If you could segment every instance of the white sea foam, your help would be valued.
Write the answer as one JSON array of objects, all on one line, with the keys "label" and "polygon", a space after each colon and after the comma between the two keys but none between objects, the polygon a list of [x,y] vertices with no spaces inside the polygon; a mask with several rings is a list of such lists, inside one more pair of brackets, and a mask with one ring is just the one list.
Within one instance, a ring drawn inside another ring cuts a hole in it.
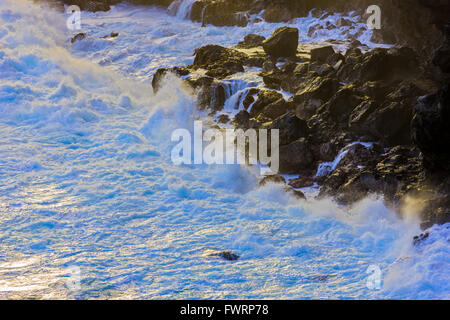
[{"label": "white sea foam", "polygon": [[[252,31],[268,36],[278,24],[258,23],[246,29],[207,27],[168,15],[161,9],[120,5],[105,13],[82,13],[83,29],[91,38],[70,45],[64,14],[23,2],[7,0],[0,3],[0,214],[0,298],[18,297],[79,298],[378,298],[449,298],[448,266],[449,262],[448,225],[433,228],[430,238],[417,247],[412,247],[412,237],[420,232],[417,221],[404,220],[384,206],[382,199],[368,198],[348,210],[329,200],[303,202],[283,191],[283,186],[270,184],[259,189],[255,169],[238,166],[174,166],[170,161],[170,133],[175,127],[191,128],[194,120],[204,115],[195,111],[193,94],[177,78],[169,77],[157,95],[153,95],[149,80],[154,69],[192,62],[193,48],[205,43],[235,44]],[[368,265],[378,265],[383,272],[384,284],[381,291],[370,291],[366,286]],[[66,286],[67,267],[78,266],[81,271],[81,291],[72,293]],[[232,263],[204,256],[204,251],[211,250],[231,250],[242,257]],[[114,31],[120,36],[108,41],[98,38]],[[231,94],[245,88],[238,86]]]}]

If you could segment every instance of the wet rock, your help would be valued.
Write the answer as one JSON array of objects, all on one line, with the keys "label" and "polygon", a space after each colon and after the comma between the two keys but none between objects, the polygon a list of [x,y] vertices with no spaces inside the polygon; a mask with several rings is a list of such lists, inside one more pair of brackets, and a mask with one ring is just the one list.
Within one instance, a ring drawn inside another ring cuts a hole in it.
[{"label": "wet rock", "polygon": [[290,187],[286,187],[285,186],[284,191],[290,194],[296,198],[302,200],[307,200],[307,199],[303,192],[299,190],[296,190]]},{"label": "wet rock", "polygon": [[445,73],[450,73],[450,42],[449,40],[439,48],[436,52],[433,58],[433,64],[437,66]]},{"label": "wet rock", "polygon": [[289,185],[294,188],[297,189],[309,187],[313,186],[315,184],[316,180],[314,177],[302,176],[301,177],[289,181]]},{"label": "wet rock", "polygon": [[243,27],[247,26],[250,17],[247,12],[249,8],[249,3],[240,1],[224,1],[204,0],[194,1],[191,10],[190,20],[201,22],[203,26],[210,24],[217,26],[238,26]]},{"label": "wet rock", "polygon": [[306,139],[302,138],[287,145],[280,147],[280,173],[285,174],[293,174],[301,172],[305,170],[309,170],[314,162],[313,156],[310,149]]},{"label": "wet rock", "polygon": [[216,251],[208,250],[210,251],[206,254],[210,257],[219,257],[225,260],[230,261],[235,261],[239,259],[240,257],[239,255],[232,253],[228,251]]},{"label": "wet rock", "polygon": [[262,179],[259,183],[260,186],[263,186],[269,183],[282,184],[286,184],[286,181],[282,176],[278,175],[270,175],[272,176],[267,176]]},{"label": "wet rock", "polygon": [[328,101],[336,92],[339,87],[339,84],[337,80],[330,78],[315,77],[314,80],[308,83],[305,88],[301,89],[295,94],[294,98],[294,102],[299,103],[307,99],[315,99],[319,100],[323,102]]},{"label": "wet rock", "polygon": [[317,62],[321,63],[326,62],[328,58],[334,54],[336,53],[331,45],[328,46],[325,46],[317,48],[312,49],[310,53],[311,55],[311,61],[313,62]]},{"label": "wet rock", "polygon": [[102,37],[101,38],[101,39],[114,38],[119,36],[119,33],[113,32],[109,34]]},{"label": "wet rock", "polygon": [[207,45],[196,50],[196,55],[194,61],[194,67],[208,69],[206,75],[219,79],[222,79],[233,74],[244,71],[244,65],[249,57],[246,54],[236,50],[216,45]]},{"label": "wet rock", "polygon": [[250,111],[250,116],[254,117],[258,116],[264,109],[266,106],[279,100],[283,98],[282,94],[278,92],[269,90],[262,90],[258,95],[257,101],[254,103]]},{"label": "wet rock", "polygon": [[449,146],[450,136],[450,85],[446,85],[435,94],[430,95],[420,98],[415,108],[414,117],[412,124],[412,136],[415,143],[420,149],[424,156],[424,165],[430,170],[435,171],[450,170],[450,150]]},{"label": "wet rock", "polygon": [[387,82],[391,82],[413,78],[420,72],[418,67],[419,63],[416,53],[411,48],[393,48],[389,50],[382,48],[377,48],[361,56],[356,49],[349,50],[349,52],[346,56],[345,65],[338,71],[338,76],[342,81],[351,82],[383,81]]},{"label": "wet rock", "polygon": [[[271,121],[278,118],[294,108],[293,104],[284,100],[284,98],[282,98],[266,106],[263,111],[262,111],[258,117],[259,118],[265,119],[269,121]],[[262,121],[265,122],[267,121]]]},{"label": "wet rock", "polygon": [[217,121],[220,123],[225,124],[229,122],[230,120],[228,116],[229,115],[222,114],[224,115],[221,115],[219,116]]},{"label": "wet rock", "polygon": [[239,48],[247,48],[245,49],[253,48],[257,47],[262,46],[263,41],[266,39],[264,36],[262,36],[255,34],[250,34],[246,36],[245,35],[244,41],[240,42],[237,46]]},{"label": "wet rock", "polygon": [[290,9],[280,6],[273,6],[268,8],[264,11],[262,16],[265,21],[270,22],[287,22],[293,18],[292,13],[288,10]]},{"label": "wet rock", "polygon": [[234,118],[233,123],[235,125],[239,128],[245,129],[249,128],[250,116],[250,115],[247,111],[243,110],[242,110],[238,112]]},{"label": "wet rock", "polygon": [[341,18],[338,19],[336,24],[338,28],[339,27],[350,26],[353,24],[352,21],[349,20],[341,17]]},{"label": "wet rock", "polygon": [[347,121],[348,117],[355,107],[359,105],[362,102],[363,98],[359,96],[359,94],[354,85],[349,85],[341,88],[329,101],[324,107],[329,109],[330,115],[337,121]]},{"label": "wet rock", "polygon": [[64,0],[63,2],[67,4],[68,5],[75,5],[79,6],[81,10],[86,11],[94,12],[101,11],[108,11],[110,10],[110,6],[121,1],[95,0]]},{"label": "wet rock", "polygon": [[415,236],[413,239],[413,245],[416,246],[420,245],[422,242],[429,238],[429,232],[426,232],[419,235],[420,236]]},{"label": "wet rock", "polygon": [[[190,72],[187,68],[183,67],[177,67],[169,69],[163,68],[158,69],[153,76],[152,82],[152,86],[154,93],[157,93],[160,89],[163,78],[170,72],[180,77],[188,75]],[[212,79],[209,80],[212,82]]]},{"label": "wet rock", "polygon": [[79,33],[77,34],[73,37],[71,39],[71,43],[73,43],[77,41],[80,41],[84,39],[88,36],[86,33]]},{"label": "wet rock", "polygon": [[269,55],[275,58],[282,57],[288,57],[296,55],[298,45],[299,37],[299,32],[297,28],[281,27],[274,31],[272,35],[262,43],[265,52]]},{"label": "wet rock", "polygon": [[246,110],[256,101],[254,97],[255,95],[259,94],[260,90],[256,88],[251,88],[248,93],[246,97],[244,99],[243,104]]},{"label": "wet rock", "polygon": [[307,138],[309,131],[306,121],[300,119],[292,112],[288,112],[270,123],[262,127],[269,130],[274,129],[279,129],[280,146],[287,145],[301,138]]}]

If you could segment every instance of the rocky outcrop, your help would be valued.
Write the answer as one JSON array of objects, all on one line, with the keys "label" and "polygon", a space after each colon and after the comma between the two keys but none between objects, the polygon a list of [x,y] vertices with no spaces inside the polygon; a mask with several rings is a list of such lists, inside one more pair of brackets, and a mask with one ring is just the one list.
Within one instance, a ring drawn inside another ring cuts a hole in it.
[{"label": "rocky outcrop", "polygon": [[269,38],[262,42],[263,47],[265,52],[270,56],[274,58],[296,56],[299,39],[299,32],[297,28],[282,27],[275,30],[274,32]]},{"label": "rocky outcrop", "polygon": [[233,49],[231,49],[216,45],[209,45],[197,49],[193,66],[197,68],[202,68],[207,70],[206,75],[220,79],[224,78],[233,74],[244,71],[244,66],[248,58],[246,54]]},{"label": "rocky outcrop", "polygon": [[[222,109],[229,92],[225,82],[236,73],[244,71],[246,66],[259,66],[265,87],[251,88],[240,93],[239,101],[243,107],[233,118],[223,115],[218,116],[218,122],[230,123],[240,128],[280,129],[280,174],[300,174],[299,178],[289,181],[286,190],[292,193],[294,189],[317,185],[321,186],[320,197],[333,197],[342,203],[351,204],[373,193],[382,194],[388,204],[400,208],[407,199],[416,198],[423,210],[423,226],[449,221],[450,191],[448,140],[448,86],[444,86],[448,63],[446,41],[439,50],[433,51],[433,60],[418,55],[417,44],[411,48],[398,46],[390,49],[379,48],[362,52],[357,41],[348,41],[345,54],[330,46],[298,46],[298,31],[280,27],[268,40],[256,34],[249,35],[233,49],[210,45],[197,49],[194,64],[188,67],[157,71],[153,80],[156,91],[163,75],[169,71],[183,77],[186,83],[198,92],[198,105],[215,113]],[[265,15],[274,19],[286,19],[292,13],[274,8]],[[278,177],[264,179],[261,183],[274,182],[285,184],[284,178]],[[279,1],[260,1],[259,6],[271,6]],[[291,93],[288,100],[279,90]],[[372,142],[372,144],[354,143],[356,141]],[[437,77],[433,68],[440,68]],[[258,52],[256,56],[249,56],[250,52]],[[327,0],[318,4],[329,5]],[[200,77],[194,75],[202,70]],[[324,14],[319,11],[312,14]]]},{"label": "rocky outcrop", "polygon": [[432,171],[443,171],[450,172],[450,85],[447,84],[436,93],[425,96],[419,99],[415,109],[415,113],[412,125],[412,135],[415,143],[423,153],[425,166]]}]

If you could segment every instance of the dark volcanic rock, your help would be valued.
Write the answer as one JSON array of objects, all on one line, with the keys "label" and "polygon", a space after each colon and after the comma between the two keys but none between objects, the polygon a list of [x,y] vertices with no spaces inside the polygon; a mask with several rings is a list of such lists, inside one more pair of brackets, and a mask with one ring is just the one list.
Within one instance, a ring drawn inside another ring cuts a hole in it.
[{"label": "dark volcanic rock", "polygon": [[152,85],[154,93],[157,93],[161,86],[161,83],[164,77],[170,72],[178,76],[185,76],[189,74],[189,70],[187,68],[183,67],[176,67],[174,68],[168,69],[164,68],[158,69],[153,76],[152,83]]},{"label": "dark volcanic rock", "polygon": [[263,127],[266,129],[278,129],[279,131],[280,144],[281,146],[289,144],[298,139],[307,137],[309,130],[306,121],[299,119],[293,112],[289,112]]},{"label": "dark volcanic rock", "polygon": [[282,184],[286,184],[286,181],[282,176],[278,175],[270,175],[272,176],[267,176],[262,179],[259,183],[260,186],[263,186],[269,183]]},{"label": "dark volcanic rock", "polygon": [[226,251],[213,251],[209,253],[208,252],[208,256],[213,257],[219,257],[225,260],[231,261],[235,261],[239,259],[240,257],[239,255]]},{"label": "dark volcanic rock", "polygon": [[311,61],[314,62],[324,62],[334,54],[336,53],[331,45],[328,46],[326,46],[312,49],[311,52]]},{"label": "dark volcanic rock", "polygon": [[424,163],[426,167],[432,170],[450,170],[450,85],[447,85],[435,94],[429,95],[419,99],[415,111],[412,127],[412,134],[414,142],[420,149],[424,156]]},{"label": "dark volcanic rock", "polygon": [[258,95],[257,101],[254,103],[250,111],[250,116],[255,117],[261,113],[264,109],[267,106],[283,98],[282,94],[278,92],[269,90],[262,90]]},{"label": "dark volcanic rock", "polygon": [[206,75],[220,79],[221,79],[233,74],[244,71],[244,65],[249,57],[246,54],[233,49],[231,49],[216,45],[207,45],[196,50],[196,54],[194,62],[194,67],[200,67],[208,70]]},{"label": "dark volcanic rock", "polygon": [[285,174],[292,174],[301,172],[305,170],[309,170],[314,162],[314,158],[309,145],[305,139],[302,138],[287,145],[280,147],[279,156],[280,154],[280,173]]},{"label": "dark volcanic rock", "polygon": [[274,31],[272,35],[262,43],[264,49],[267,54],[275,58],[282,57],[290,57],[296,55],[298,45],[299,37],[299,32],[297,28],[281,27]]},{"label": "dark volcanic rock", "polygon": [[79,33],[75,35],[75,36],[71,38],[71,43],[85,39],[87,36],[87,34],[85,33]]},{"label": "dark volcanic rock", "polygon": [[263,122],[270,121],[271,121],[285,114],[289,111],[293,109],[293,104],[284,100],[284,98],[282,98],[266,106],[262,112],[262,113],[257,117],[262,119],[260,120],[266,120]]},{"label": "dark volcanic rock", "polygon": [[244,37],[244,41],[240,42],[237,46],[239,48],[253,48],[261,46],[263,42],[266,38],[263,36],[262,36],[255,34],[249,34]]},{"label": "dark volcanic rock", "polygon": [[290,194],[296,198],[302,200],[307,200],[307,199],[303,192],[299,190],[296,190],[288,186],[284,188],[285,192],[289,193]]},{"label": "dark volcanic rock", "polygon": [[250,116],[250,115],[247,111],[243,110],[240,110],[235,116],[234,121],[233,119],[233,124],[237,126],[238,128],[247,129],[249,128]]}]

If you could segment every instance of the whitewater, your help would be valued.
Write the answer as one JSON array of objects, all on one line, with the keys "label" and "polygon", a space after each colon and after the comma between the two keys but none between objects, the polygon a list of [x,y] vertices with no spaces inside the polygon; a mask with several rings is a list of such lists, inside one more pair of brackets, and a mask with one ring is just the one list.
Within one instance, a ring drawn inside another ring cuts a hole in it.
[{"label": "whitewater", "polygon": [[[194,94],[176,77],[168,77],[156,96],[151,87],[152,74],[159,68],[193,63],[195,49],[206,44],[235,45],[251,32],[269,36],[280,24],[253,22],[247,28],[206,26],[186,20],[185,11],[170,15],[165,8],[115,5],[110,12],[82,13],[82,29],[89,37],[71,44],[70,39],[75,33],[67,29],[65,12],[24,1],[0,0],[0,298],[159,299],[450,299],[450,225],[436,226],[430,230],[430,236],[418,246],[413,246],[413,237],[421,233],[414,205],[396,213],[374,195],[349,208],[341,207],[331,199],[301,201],[283,190],[283,186],[274,184],[259,187],[258,170],[244,166],[173,165],[170,158],[172,130],[191,127],[196,119],[207,119],[207,114],[196,110]],[[338,20],[339,15],[332,15],[321,21],[310,16],[289,23],[300,29],[300,41],[304,43],[346,38],[346,27],[330,30],[324,29],[310,37],[306,36],[310,25]],[[228,80],[240,83],[230,93],[230,98],[247,87],[264,85],[250,71]],[[381,269],[381,287],[378,291],[368,286],[371,265]],[[232,262],[209,256],[210,250],[229,251],[240,255],[240,259]],[[79,270],[80,286],[76,291],[68,284],[74,266]],[[359,35],[359,40],[370,47],[370,30]],[[120,33],[118,37],[100,39],[112,32]],[[179,10],[189,10],[188,0]]]}]

